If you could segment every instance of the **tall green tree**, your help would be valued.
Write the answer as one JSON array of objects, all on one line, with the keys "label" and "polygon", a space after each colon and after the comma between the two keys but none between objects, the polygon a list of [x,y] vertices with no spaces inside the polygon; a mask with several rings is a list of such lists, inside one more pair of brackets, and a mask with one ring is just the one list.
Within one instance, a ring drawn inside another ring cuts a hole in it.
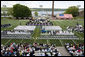
[{"label": "tall green tree", "polygon": [[16,17],[32,17],[31,10],[26,6],[18,4],[14,4],[16,5],[13,5],[13,16]]},{"label": "tall green tree", "polygon": [[75,17],[79,15],[78,14],[79,8],[75,6],[72,6],[70,7],[63,13],[68,14],[72,14],[74,18]]},{"label": "tall green tree", "polygon": [[38,17],[38,12],[37,11],[34,13],[36,17],[37,15]]}]

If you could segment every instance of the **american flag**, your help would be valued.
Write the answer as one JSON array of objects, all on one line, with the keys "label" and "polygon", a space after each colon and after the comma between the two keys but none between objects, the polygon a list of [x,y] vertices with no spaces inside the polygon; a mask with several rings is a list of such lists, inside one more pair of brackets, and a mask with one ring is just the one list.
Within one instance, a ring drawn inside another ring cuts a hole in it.
[{"label": "american flag", "polygon": [[62,19],[60,18],[67,19],[65,18],[72,19],[73,18],[72,14],[57,14],[57,18]]}]

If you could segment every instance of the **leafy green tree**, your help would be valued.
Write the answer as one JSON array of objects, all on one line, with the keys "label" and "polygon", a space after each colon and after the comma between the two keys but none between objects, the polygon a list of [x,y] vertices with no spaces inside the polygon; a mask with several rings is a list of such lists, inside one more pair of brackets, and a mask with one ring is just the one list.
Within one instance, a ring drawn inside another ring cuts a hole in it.
[{"label": "leafy green tree", "polygon": [[16,17],[32,17],[31,10],[26,6],[18,4],[14,4],[16,5],[13,5],[13,16]]},{"label": "leafy green tree", "polygon": [[79,15],[78,14],[79,8],[75,6],[72,6],[70,7],[63,13],[68,14],[72,14],[74,18],[75,17]]},{"label": "leafy green tree", "polygon": [[38,17],[38,12],[37,11],[34,13],[36,17],[37,15]]}]

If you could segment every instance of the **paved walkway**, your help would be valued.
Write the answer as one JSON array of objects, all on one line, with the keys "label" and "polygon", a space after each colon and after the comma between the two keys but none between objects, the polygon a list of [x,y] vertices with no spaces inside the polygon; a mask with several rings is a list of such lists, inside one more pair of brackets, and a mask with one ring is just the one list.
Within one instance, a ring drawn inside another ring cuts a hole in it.
[{"label": "paved walkway", "polygon": [[71,56],[67,51],[65,48],[66,47],[57,47],[58,51],[60,52],[62,56]]}]

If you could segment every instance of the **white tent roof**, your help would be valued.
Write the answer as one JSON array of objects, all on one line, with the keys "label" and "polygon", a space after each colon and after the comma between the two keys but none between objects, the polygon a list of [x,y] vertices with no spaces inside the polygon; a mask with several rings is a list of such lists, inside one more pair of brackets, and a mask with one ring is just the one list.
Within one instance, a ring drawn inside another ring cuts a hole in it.
[{"label": "white tent roof", "polygon": [[16,26],[18,27],[14,28],[14,30],[34,30],[36,26]]},{"label": "white tent roof", "polygon": [[45,28],[45,30],[61,30],[63,29],[59,26],[43,26],[42,29]]}]

